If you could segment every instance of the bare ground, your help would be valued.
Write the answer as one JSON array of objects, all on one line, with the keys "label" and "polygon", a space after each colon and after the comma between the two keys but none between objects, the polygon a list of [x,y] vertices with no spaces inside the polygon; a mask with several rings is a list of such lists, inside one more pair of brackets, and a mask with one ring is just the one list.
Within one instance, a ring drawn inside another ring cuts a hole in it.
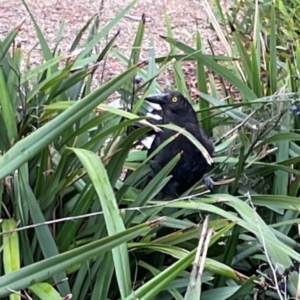
[{"label": "bare ground", "polygon": [[[216,40],[215,33],[209,29],[205,10],[202,1],[190,0],[140,0],[114,28],[110,33],[110,37],[120,30],[115,46],[119,51],[128,56],[130,51],[141,16],[145,13],[146,19],[146,26],[141,59],[147,58],[151,35],[154,39],[156,55],[166,55],[169,49],[168,44],[158,36],[167,34],[163,13],[167,13],[171,21],[174,37],[187,44],[194,46],[193,38],[198,28],[204,41],[208,40],[216,46],[219,53],[223,52]],[[61,53],[67,53],[73,41],[88,19],[99,13],[100,1],[84,0],[49,0],[45,1],[27,0],[26,2],[42,31],[49,45],[53,48],[55,44],[61,21],[65,19],[65,23],[62,40],[59,45]],[[4,37],[10,30],[24,20],[17,41],[24,51],[24,55],[30,54],[32,64],[38,63],[41,59],[41,50],[38,46],[35,30],[31,20],[21,0],[14,0],[8,1],[0,0],[0,38]],[[104,0],[104,6],[100,13],[100,30],[132,1],[126,0]],[[96,85],[100,84],[101,77],[104,73],[104,81],[121,72],[125,68],[116,58],[109,56],[104,70],[99,70],[96,74]],[[187,81],[193,81],[194,73],[194,66],[189,64],[186,68]],[[103,45],[107,42],[107,38],[103,38]],[[101,43],[97,51],[101,51]],[[227,8],[230,1],[227,1]]]}]

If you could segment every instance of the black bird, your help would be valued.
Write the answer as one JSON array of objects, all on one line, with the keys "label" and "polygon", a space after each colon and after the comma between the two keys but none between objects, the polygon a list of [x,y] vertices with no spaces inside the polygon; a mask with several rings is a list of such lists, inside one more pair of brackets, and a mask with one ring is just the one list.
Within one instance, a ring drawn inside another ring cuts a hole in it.
[{"label": "black bird", "polygon": [[[150,162],[153,175],[155,175],[176,155],[181,152],[181,157],[177,164],[170,173],[172,177],[159,194],[158,197],[170,199],[177,197],[190,188],[201,179],[207,170],[208,164],[200,150],[184,135],[180,134],[176,139],[168,144],[155,155]],[[210,136],[199,126],[196,114],[193,108],[187,99],[180,93],[176,91],[170,91],[165,93],[152,95],[145,98],[147,102],[159,104],[161,108],[161,111],[155,110],[156,117],[152,114],[150,121],[156,124],[165,124],[172,123],[185,129],[193,135],[205,148],[212,157],[214,149],[213,142]],[[155,138],[148,152],[148,157],[152,153],[166,140],[177,132],[164,128],[161,132],[155,133]]]}]

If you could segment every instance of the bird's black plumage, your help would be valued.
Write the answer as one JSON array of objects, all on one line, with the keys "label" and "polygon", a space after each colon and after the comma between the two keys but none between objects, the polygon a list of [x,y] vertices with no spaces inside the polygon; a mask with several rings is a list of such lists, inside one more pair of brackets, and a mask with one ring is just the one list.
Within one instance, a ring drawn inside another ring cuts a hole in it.
[{"label": "bird's black plumage", "polygon": [[[201,179],[207,170],[208,164],[201,152],[188,138],[181,134],[173,141],[167,145],[153,157],[150,163],[153,175],[157,174],[174,156],[181,152],[181,158],[171,172],[172,178],[161,191],[160,196],[166,198],[176,198],[191,187]],[[186,129],[189,132],[204,146],[210,155],[213,155],[214,148],[212,140],[208,134],[199,126],[196,114],[193,108],[186,98],[181,93],[174,91],[150,96],[145,99],[146,101],[159,104],[162,109],[159,113],[161,119],[153,122],[164,124],[172,123]],[[154,140],[148,152],[148,156],[152,153],[166,140],[177,132],[165,128],[160,132],[156,133]]]}]

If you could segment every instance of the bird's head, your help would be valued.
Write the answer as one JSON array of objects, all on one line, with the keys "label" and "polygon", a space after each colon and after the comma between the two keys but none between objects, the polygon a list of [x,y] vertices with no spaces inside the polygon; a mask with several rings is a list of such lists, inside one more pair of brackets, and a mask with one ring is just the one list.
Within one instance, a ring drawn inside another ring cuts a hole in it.
[{"label": "bird's head", "polygon": [[195,112],[193,108],[189,102],[180,92],[176,91],[169,91],[167,92],[158,94],[154,94],[149,96],[144,99],[150,103],[154,103],[159,104],[164,112],[168,112],[168,111],[174,114],[184,116],[189,116],[189,119],[193,119],[197,120],[197,118]]},{"label": "bird's head", "polygon": [[168,92],[156,94],[151,95],[145,98],[145,100],[151,103],[155,103],[160,105],[163,109],[168,109],[173,111],[177,111],[181,109],[183,109],[187,107],[190,107],[190,103],[188,101],[180,92],[176,91],[168,91]]}]

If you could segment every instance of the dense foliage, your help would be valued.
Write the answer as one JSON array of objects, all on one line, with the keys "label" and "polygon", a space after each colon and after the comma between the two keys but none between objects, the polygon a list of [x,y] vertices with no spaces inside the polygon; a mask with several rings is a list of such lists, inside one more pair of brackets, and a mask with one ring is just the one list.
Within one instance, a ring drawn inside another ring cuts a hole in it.
[{"label": "dense foliage", "polygon": [[[227,52],[226,56],[214,56],[201,50],[201,32],[195,32],[195,47],[190,47],[172,37],[170,21],[166,15],[167,37],[163,37],[170,46],[170,54],[166,57],[155,57],[155,50],[151,48],[149,61],[143,63],[139,58],[145,24],[143,17],[138,28],[131,55],[128,59],[112,48],[117,35],[113,37],[100,54],[92,54],[92,50],[100,41],[134,5],[134,1],[101,30],[97,28],[98,18],[91,19],[70,47],[70,54],[67,58],[50,49],[29,10],[43,53],[44,62],[31,69],[21,68],[22,50],[13,44],[20,28],[13,29],[0,44],[0,175],[1,231],[0,298],[24,299],[68,299],[72,294],[72,299],[219,299],[289,299],[300,295],[298,283],[298,226],[300,205],[298,195],[300,178],[299,91],[300,49],[297,39],[297,25],[287,27],[286,22],[292,8],[282,1],[261,4],[242,2],[228,17],[224,15],[218,2],[213,9],[205,2],[211,25]],[[159,201],[154,197],[167,181],[167,175],[177,162],[178,155],[155,177],[151,179],[149,164],[145,151],[135,149],[136,141],[152,126],[137,112],[145,110],[144,96],[164,89],[156,81],[157,76],[170,67],[174,68],[175,88],[190,98],[181,65],[182,61],[196,61],[200,99],[194,105],[200,124],[213,134],[216,148],[209,174],[215,181],[214,191],[206,193],[202,181],[175,201]],[[126,71],[94,90],[90,89],[97,65],[108,53],[114,55],[127,67]],[[107,104],[106,99],[117,91],[125,108],[133,102],[132,110],[119,109]],[[88,26],[92,28],[82,52],[72,55]],[[295,7],[292,20],[296,25],[300,12]],[[247,15],[240,21],[234,16],[235,11]],[[286,30],[293,45],[287,49]],[[135,123],[141,126],[135,130],[129,130]],[[139,85],[132,80],[138,75]]]}]

